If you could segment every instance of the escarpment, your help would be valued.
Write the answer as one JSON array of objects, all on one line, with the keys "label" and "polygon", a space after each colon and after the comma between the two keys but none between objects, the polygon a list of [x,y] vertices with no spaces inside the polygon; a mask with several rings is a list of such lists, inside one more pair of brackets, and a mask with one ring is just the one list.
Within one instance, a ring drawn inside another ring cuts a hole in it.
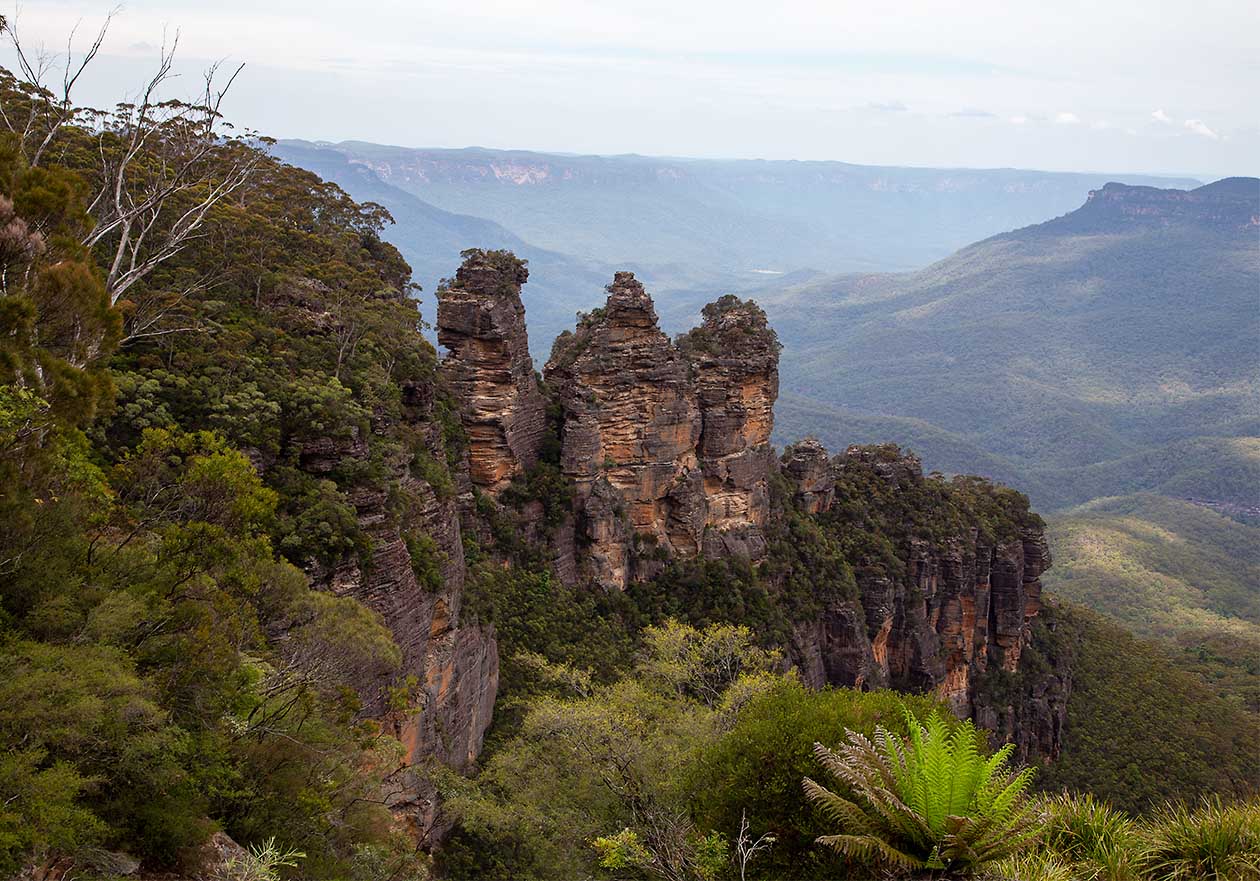
[{"label": "escarpment", "polygon": [[[382,716],[406,749],[403,774],[411,780],[394,791],[390,805],[419,830],[432,831],[437,818],[437,795],[425,776],[408,770],[433,759],[456,769],[468,769],[479,754],[492,717],[499,676],[499,659],[493,627],[462,621],[466,574],[459,507],[448,487],[415,465],[447,461],[447,452],[431,385],[404,385],[400,425],[374,424],[373,434],[402,431],[412,444],[383,464],[389,480],[361,484],[350,495],[358,525],[369,542],[369,556],[347,555],[330,568],[315,567],[311,580],[336,593],[355,597],[382,616],[402,652],[401,680],[412,679],[419,688],[402,714],[379,703],[370,709]],[[300,459],[303,468],[314,475],[370,463],[370,445],[357,434],[345,440],[320,439],[303,444]]]}]

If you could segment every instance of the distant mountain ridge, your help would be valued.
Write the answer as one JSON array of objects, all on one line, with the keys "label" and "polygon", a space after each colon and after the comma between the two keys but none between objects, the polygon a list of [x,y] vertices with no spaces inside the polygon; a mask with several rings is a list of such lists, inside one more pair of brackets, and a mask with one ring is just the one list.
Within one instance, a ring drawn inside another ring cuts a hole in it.
[{"label": "distant mountain ridge", "polygon": [[[1260,180],[1235,177],[1187,191],[1109,184],[1094,190],[1078,209],[1050,221],[990,237],[918,272],[834,276],[759,295],[785,344],[783,384],[792,402],[783,431],[814,430],[832,442],[845,441],[846,423],[858,428],[856,442],[872,431],[915,447],[929,463],[944,470],[988,473],[1029,489],[1039,506],[1050,508],[1138,490],[1248,505],[1260,491],[1260,308]],[[813,421],[810,402],[829,415]]]},{"label": "distant mountain ridge", "polygon": [[[677,159],[633,155],[595,156],[484,149],[417,149],[352,142],[320,145],[372,170],[380,179],[444,209],[491,219],[537,246],[605,263],[661,267],[702,266],[714,274],[763,270],[881,271],[919,267],[985,236],[1061,214],[1080,203],[1086,192],[1111,180],[1107,176],[1003,169],[978,170],[882,167],[820,161]],[[1131,176],[1128,183],[1167,186],[1197,185],[1198,181]]]},{"label": "distant mountain ridge", "polygon": [[1227,230],[1243,230],[1260,228],[1260,215],[1257,211],[1257,203],[1260,199],[1260,179],[1233,176],[1191,190],[1163,189],[1145,186],[1133,186],[1112,182],[1090,193],[1085,205],[1069,214],[1039,226],[1045,232],[1057,232],[1067,229],[1077,232],[1101,231],[1127,226],[1169,226],[1179,223],[1195,223]]},{"label": "distant mountain ridge", "polygon": [[[354,142],[331,143],[284,140],[273,147],[279,157],[336,181],[355,197],[385,204],[399,222],[385,234],[405,255],[428,292],[470,246],[508,248],[530,261],[531,278],[525,292],[536,361],[546,360],[546,342],[572,326],[574,312],[594,309],[604,301],[603,286],[616,268],[633,270],[655,295],[664,328],[674,333],[693,325],[698,307],[723,293],[797,284],[838,271],[886,271],[921,267],[973,241],[1067,212],[1110,179],[1106,176],[999,169],[985,170],[876,167],[834,162],[681,159],[638,156],[596,156],[489,149],[415,149]],[[1196,180],[1123,177],[1134,185],[1195,186]]]}]

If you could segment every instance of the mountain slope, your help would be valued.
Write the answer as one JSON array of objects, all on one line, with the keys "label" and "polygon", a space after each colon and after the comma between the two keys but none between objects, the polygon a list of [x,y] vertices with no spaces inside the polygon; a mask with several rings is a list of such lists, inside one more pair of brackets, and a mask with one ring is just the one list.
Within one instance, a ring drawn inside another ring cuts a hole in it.
[{"label": "mountain slope", "polygon": [[[1260,180],[1233,179],[1186,192],[1110,184],[1092,195],[1083,207],[1055,220],[987,239],[917,273],[836,276],[760,296],[785,345],[783,387],[802,398],[865,415],[915,419],[956,435],[984,455],[961,451],[928,463],[946,470],[984,470],[985,456],[998,456],[1027,476],[1036,502],[1046,508],[1074,504],[1097,496],[1144,490],[1252,504],[1260,471],[1260,450],[1248,438],[1260,434],[1260,311],[1255,306],[1260,277]],[[848,440],[841,422],[829,430],[833,443]],[[797,426],[785,419],[782,430],[794,435]]]},{"label": "mountain slope", "polygon": [[1039,770],[1038,785],[1046,791],[1090,791],[1127,811],[1143,812],[1168,800],[1187,800],[1216,793],[1228,799],[1253,794],[1260,775],[1260,757],[1255,748],[1256,716],[1219,696],[1197,676],[1176,668],[1158,646],[1137,638],[1096,613],[1064,603],[1054,603],[1044,609],[1045,626],[1039,628],[1033,645],[1048,656],[1071,657],[1072,685],[1060,759]]},{"label": "mountain slope", "polygon": [[1234,696],[1255,712],[1260,705],[1260,527],[1241,524],[1195,504],[1171,499],[1145,495],[1098,500],[1050,519],[1049,529],[1055,565],[1045,580],[1047,590],[1113,618],[1138,636],[1156,639],[1172,648],[1181,665],[1201,672],[1220,693]]}]

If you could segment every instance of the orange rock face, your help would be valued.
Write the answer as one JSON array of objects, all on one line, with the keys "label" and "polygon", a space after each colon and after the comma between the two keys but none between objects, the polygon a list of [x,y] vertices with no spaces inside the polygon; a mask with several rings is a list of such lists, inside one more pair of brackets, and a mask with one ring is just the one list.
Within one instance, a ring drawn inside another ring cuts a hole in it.
[{"label": "orange rock face", "polygon": [[[480,750],[492,716],[499,672],[497,643],[493,627],[461,621],[466,571],[457,501],[439,497],[433,486],[411,474],[405,459],[387,463],[408,503],[400,519],[389,515],[388,491],[383,484],[360,487],[351,496],[359,524],[371,541],[372,556],[367,566],[354,554],[328,568],[314,563],[308,571],[315,586],[356,598],[381,615],[402,652],[402,672],[421,682],[419,712],[403,719],[392,718],[393,731],[406,746],[408,766],[433,758],[457,769],[467,769]],[[409,782],[391,796],[390,808],[416,828],[439,837],[450,825],[438,815],[436,790],[427,778],[405,772]],[[445,459],[441,430],[434,413],[430,387],[404,387],[403,420],[434,459]],[[345,460],[366,460],[369,448],[358,435],[348,439],[323,438],[303,445],[299,459],[302,469],[320,476]],[[405,534],[425,534],[435,543],[441,579],[436,588],[418,582]],[[388,716],[380,683],[358,683],[374,714]]]},{"label": "orange rock face", "polygon": [[703,484],[696,451],[701,427],[699,406],[686,361],[659,328],[653,302],[631,273],[619,272],[609,288],[606,306],[582,322],[575,333],[560,337],[546,369],[547,382],[564,409],[561,468],[574,482],[579,577],[587,577],[608,588],[622,589],[650,567],[642,548],[683,555],[695,554],[700,549],[705,522]]},{"label": "orange rock face", "polygon": [[773,409],[778,393],[778,361],[780,346],[760,307],[729,295],[703,308],[704,323],[679,339],[679,347],[689,360],[695,380],[702,421],[701,437],[697,453],[703,473],[707,513],[704,552],[715,556],[734,553],[757,559],[765,554],[764,528],[770,509],[768,478],[775,461],[770,439],[773,428]]},{"label": "orange rock face", "polygon": [[[891,687],[898,690],[935,693],[963,718],[970,718],[1002,737],[1014,738],[1027,754],[1051,755],[1058,745],[1057,725],[1067,706],[1062,693],[1043,700],[997,705],[979,686],[991,671],[1015,672],[1031,637],[1032,620],[1040,613],[1040,575],[1050,564],[1042,529],[1031,521],[1021,533],[988,543],[970,526],[946,541],[931,542],[909,537],[899,551],[906,563],[905,571],[881,575],[857,573],[858,600],[830,606],[818,619],[798,626],[792,650],[806,681],[813,686]],[[871,476],[880,485],[881,505],[896,508],[898,498],[919,497],[924,480],[918,460],[908,454],[889,458],[876,449],[855,447],[829,461],[818,442],[807,440],[788,448],[783,455],[783,473],[794,486],[796,506],[810,513],[825,512],[833,504],[836,479],[852,471]],[[871,486],[859,479],[851,485]]]},{"label": "orange rock face", "polygon": [[470,477],[475,486],[495,496],[518,474],[536,463],[545,425],[545,402],[538,387],[529,351],[524,309],[519,295],[529,273],[522,261],[505,252],[469,251],[452,284],[438,290],[437,326],[439,343],[450,350],[441,367],[461,407],[461,418],[468,437]]},{"label": "orange rock face", "polygon": [[766,551],[761,529],[769,513],[768,476],[773,460],[769,439],[778,387],[778,345],[759,307],[730,298],[705,308],[705,323],[674,345],[659,328],[652,299],[630,272],[619,272],[609,287],[606,307],[584,318],[574,333],[560,336],[546,369],[547,382],[563,409],[562,470],[574,480],[577,576],[617,590],[658,570],[666,557],[737,552],[756,560]]}]

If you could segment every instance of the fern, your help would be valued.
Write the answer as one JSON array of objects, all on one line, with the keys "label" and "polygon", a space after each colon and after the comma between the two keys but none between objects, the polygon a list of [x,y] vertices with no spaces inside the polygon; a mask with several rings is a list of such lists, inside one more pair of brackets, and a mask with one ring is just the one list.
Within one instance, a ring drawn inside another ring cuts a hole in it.
[{"label": "fern", "polygon": [[1010,767],[1011,744],[986,757],[983,753],[983,736],[970,721],[952,727],[936,712],[922,724],[907,712],[910,734],[904,741],[880,726],[872,739],[847,729],[847,743],[834,750],[815,743],[815,753],[822,767],[853,794],[852,799],[838,795],[811,779],[803,780],[804,795],[838,830],[837,834],[821,836],[817,841],[856,862],[896,872],[938,868],[962,875],[1020,852],[1040,836],[1045,826],[1045,815],[1027,798],[1034,771]]}]

